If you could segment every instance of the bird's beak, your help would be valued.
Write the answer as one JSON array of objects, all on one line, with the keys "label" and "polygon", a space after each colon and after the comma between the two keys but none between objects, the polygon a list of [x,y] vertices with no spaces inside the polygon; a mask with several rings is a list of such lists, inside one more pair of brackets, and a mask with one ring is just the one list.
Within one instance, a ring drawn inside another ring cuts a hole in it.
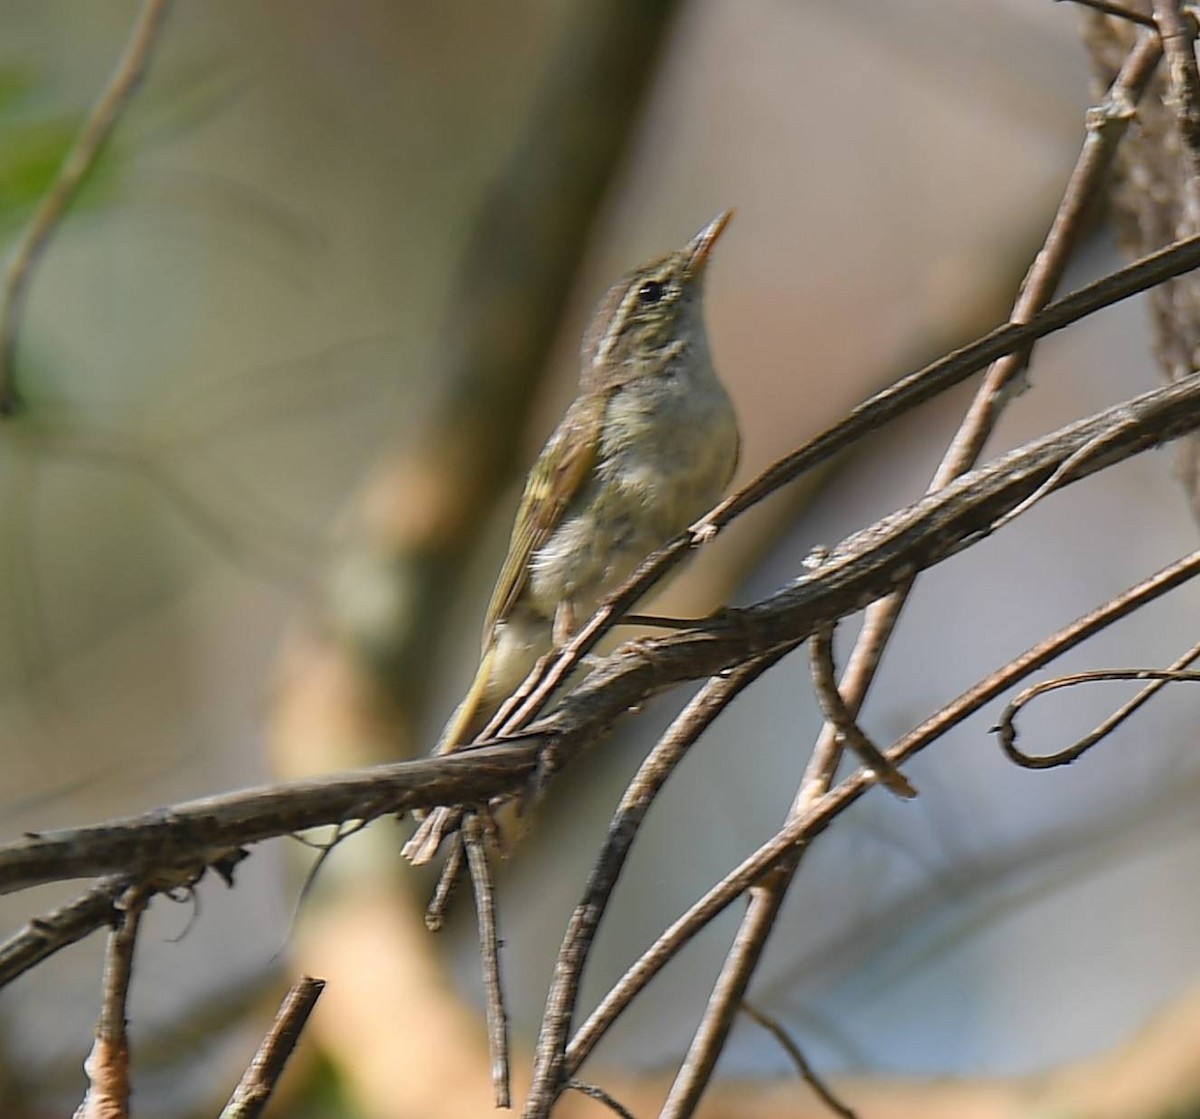
[{"label": "bird's beak", "polygon": [[733,209],[726,209],[699,231],[686,247],[688,258],[688,273],[693,277],[697,277],[703,273],[714,245],[735,214]]}]

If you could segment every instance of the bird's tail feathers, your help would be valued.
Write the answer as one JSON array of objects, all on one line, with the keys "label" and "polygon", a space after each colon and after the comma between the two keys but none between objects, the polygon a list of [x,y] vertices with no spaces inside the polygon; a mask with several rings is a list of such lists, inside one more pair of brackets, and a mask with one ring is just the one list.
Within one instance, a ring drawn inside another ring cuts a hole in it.
[{"label": "bird's tail feathers", "polygon": [[442,755],[456,751],[476,737],[490,719],[493,713],[486,701],[495,655],[496,644],[492,642],[485,651],[469,690],[443,729],[434,751],[435,755]]}]

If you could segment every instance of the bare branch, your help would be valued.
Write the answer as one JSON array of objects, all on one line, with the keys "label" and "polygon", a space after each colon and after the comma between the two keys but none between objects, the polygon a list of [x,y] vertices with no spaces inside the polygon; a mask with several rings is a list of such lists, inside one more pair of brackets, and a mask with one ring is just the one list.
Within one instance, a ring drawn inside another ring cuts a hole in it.
[{"label": "bare branch", "polygon": [[581,899],[571,917],[559,953],[536,1048],[533,1080],[527,1102],[527,1109],[551,1106],[562,1084],[566,1042],[576,1008],[582,976],[594,938],[642,821],[673,770],[700,736],[736,696],[791,650],[786,646],[740,666],[726,675],[712,677],[682,710],[641,765],[626,790],[615,813]]},{"label": "bare branch", "polygon": [[497,1108],[508,1109],[511,1105],[510,1049],[507,1016],[499,963],[499,942],[496,929],[495,899],[483,832],[478,815],[473,813],[469,816],[463,831],[462,839],[474,892],[486,1004],[486,1013],[492,1069],[494,1103]]},{"label": "bare branch", "polygon": [[302,1032],[325,986],[324,980],[302,976],[290,989],[282,1002],[271,1026],[233,1094],[221,1113],[220,1119],[257,1119],[266,1106],[300,1038]]},{"label": "bare branch", "polygon": [[130,884],[127,878],[115,876],[103,880],[66,904],[29,921],[25,927],[0,945],[0,988],[60,950],[84,938],[103,926],[112,925],[117,918],[116,902]]},{"label": "bare branch", "polygon": [[75,1119],[126,1119],[130,1092],[129,1069],[130,1060],[127,1033],[127,1001],[132,972],[132,962],[140,921],[150,896],[148,891],[137,885],[126,889],[117,903],[119,919],[109,938],[103,977],[103,999],[94,1045],[84,1066],[90,1083],[85,1097],[75,1114]]},{"label": "bare branch", "polygon": [[18,240],[8,260],[0,296],[0,416],[13,413],[17,403],[14,366],[20,320],[32,274],[41,255],[103,149],[128,102],[145,75],[153,47],[168,6],[168,0],[145,0],[118,64],[59,169],[55,179]]},{"label": "bare branch", "polygon": [[857,1119],[856,1113],[838,1097],[813,1068],[797,1044],[780,1023],[744,1000],[740,1008],[743,1013],[757,1024],[771,1033],[792,1060],[799,1075],[834,1113],[845,1119]]}]

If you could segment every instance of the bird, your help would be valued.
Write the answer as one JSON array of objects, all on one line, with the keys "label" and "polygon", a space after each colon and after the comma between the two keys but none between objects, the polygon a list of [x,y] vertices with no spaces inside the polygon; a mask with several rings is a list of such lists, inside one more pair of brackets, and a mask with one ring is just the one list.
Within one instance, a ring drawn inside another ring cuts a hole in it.
[{"label": "bird", "polygon": [[[735,472],[739,457],[740,433],[734,406],[714,367],[703,312],[704,284],[712,251],[734,214],[725,209],[680,247],[634,268],[610,287],[593,312],[582,342],[578,393],[528,473],[507,550],[485,617],[479,666],[467,692],[438,739],[434,754],[452,753],[474,740],[543,655],[564,645],[607,594],[620,585],[643,559],[695,522],[720,499]],[[428,862],[441,839],[423,827],[404,849],[412,862]]]}]

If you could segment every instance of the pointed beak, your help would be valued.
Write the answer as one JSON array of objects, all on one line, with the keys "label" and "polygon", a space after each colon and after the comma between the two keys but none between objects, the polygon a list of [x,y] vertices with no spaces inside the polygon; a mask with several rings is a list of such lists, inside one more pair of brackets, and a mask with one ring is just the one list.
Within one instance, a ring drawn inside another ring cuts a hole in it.
[{"label": "pointed beak", "polygon": [[686,247],[688,258],[688,273],[693,277],[698,277],[703,273],[714,245],[735,214],[733,209],[726,209],[699,231]]}]

